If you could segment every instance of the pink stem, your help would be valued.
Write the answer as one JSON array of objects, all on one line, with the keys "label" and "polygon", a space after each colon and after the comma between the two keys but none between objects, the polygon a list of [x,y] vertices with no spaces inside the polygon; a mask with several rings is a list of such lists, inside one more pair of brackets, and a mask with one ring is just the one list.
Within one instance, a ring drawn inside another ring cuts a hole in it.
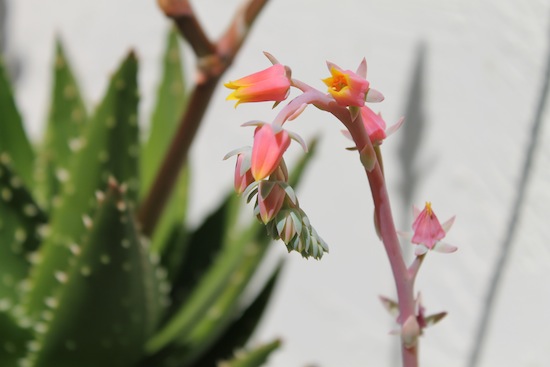
[{"label": "pink stem", "polygon": [[[384,177],[381,167],[377,160],[374,168],[370,172],[365,169],[369,182],[374,203],[376,216],[380,234],[389,259],[397,290],[399,309],[399,315],[398,322],[402,325],[409,316],[415,317],[414,278],[410,276],[409,272],[404,262],[391,210],[390,202]],[[359,151],[363,150],[365,146],[372,145],[361,120],[360,114],[357,119],[350,123],[344,123],[348,129]],[[406,348],[402,343],[402,349],[403,367],[418,367],[417,346]]]},{"label": "pink stem", "polygon": [[[376,222],[389,260],[397,290],[399,310],[398,322],[402,325],[411,316],[415,317],[414,280],[422,260],[412,266],[410,272],[405,264],[397,234],[391,210],[390,202],[384,177],[381,167],[377,159],[374,168],[370,171],[365,169],[370,186],[375,208]],[[313,100],[316,107],[331,113],[345,125],[360,152],[366,147],[373,151],[372,144],[365,129],[360,115],[352,122],[350,113],[347,108],[340,106],[331,98],[302,82],[294,80],[293,85],[303,91],[308,97],[303,99]],[[406,348],[402,342],[402,351],[403,367],[418,367],[418,345]]]}]

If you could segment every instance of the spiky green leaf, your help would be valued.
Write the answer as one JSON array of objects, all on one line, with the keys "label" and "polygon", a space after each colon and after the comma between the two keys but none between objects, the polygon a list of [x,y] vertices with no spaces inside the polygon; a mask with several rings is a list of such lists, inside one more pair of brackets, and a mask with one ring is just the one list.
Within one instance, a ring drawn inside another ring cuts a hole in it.
[{"label": "spiky green leaf", "polygon": [[282,267],[281,263],[273,273],[269,279],[253,301],[248,306],[236,319],[232,320],[231,324],[216,341],[214,344],[209,347],[207,353],[203,353],[202,357],[191,365],[197,367],[216,367],[218,361],[228,359],[234,351],[243,348],[255,329],[264,313],[266,307],[270,299],[280,274]]},{"label": "spiky green leaf", "polygon": [[76,245],[81,245],[85,231],[85,221],[93,212],[96,202],[94,196],[97,191],[106,188],[108,177],[112,176],[120,182],[127,184],[130,205],[134,205],[138,190],[138,154],[139,156],[137,113],[138,96],[137,89],[137,59],[131,51],[111,80],[106,95],[86,128],[85,134],[73,148],[78,148],[69,170],[67,179],[62,188],[62,194],[54,203],[51,215],[51,223],[47,237],[40,250],[41,262],[34,267],[31,276],[31,290],[25,300],[25,305],[30,315],[35,318],[45,306],[45,299],[50,296],[59,285],[55,278],[55,273],[67,270],[69,261],[74,255],[70,250]]},{"label": "spiky green leaf", "polygon": [[[148,353],[153,355],[176,338],[186,334],[196,325],[205,314],[208,308],[215,300],[228,283],[230,276],[239,266],[242,254],[249,243],[235,238],[235,228],[231,225],[236,219],[235,211],[238,207],[238,199],[231,194],[208,221],[208,229],[203,228],[204,237],[200,236],[206,242],[190,244],[189,249],[200,251],[199,246],[209,249],[200,256],[204,259],[187,254],[189,260],[188,264],[193,264],[194,270],[188,269],[178,278],[185,282],[181,285],[177,279],[173,286],[176,300],[172,315],[165,324],[147,344]],[[176,294],[183,289],[186,295],[186,302],[180,306],[181,295]],[[212,249],[218,253],[212,260],[208,255]],[[196,279],[196,283],[189,291],[188,284]],[[197,278],[188,278],[200,273]]]},{"label": "spiky green leaf", "polygon": [[50,307],[48,317],[40,321],[45,324],[37,338],[36,346],[28,352],[34,367],[73,367],[118,367],[133,366],[142,357],[144,341],[150,336],[158,321],[161,309],[161,295],[160,290],[164,275],[151,261],[148,246],[140,240],[129,203],[125,197],[125,188],[111,180],[107,193],[101,201],[83,246],[74,248],[75,256],[68,272],[57,272],[54,277],[61,285],[46,303]]},{"label": "spiky green leaf", "polygon": [[79,88],[60,40],[57,39],[55,58],[53,65],[53,83],[50,107],[44,141],[37,156],[36,179],[41,201],[50,207],[52,198],[57,196],[63,183],[67,178],[71,160],[74,156],[72,148],[78,145],[81,136],[87,119],[87,112]]},{"label": "spiky green leaf", "polygon": [[217,367],[257,367],[261,366],[265,363],[272,352],[279,348],[281,343],[279,339],[272,342],[258,347],[252,350],[248,351],[240,351],[236,353],[233,359],[219,363]]},{"label": "spiky green leaf", "polygon": [[33,179],[34,153],[24,130],[21,116],[17,108],[12,89],[8,77],[3,60],[0,57],[0,150],[0,154],[8,154],[14,165],[16,171],[23,181],[29,187],[33,188]]},{"label": "spiky green leaf", "polygon": [[[151,119],[149,138],[143,148],[141,178],[142,182],[141,193],[142,197],[146,195],[151,186],[178,126],[185,107],[185,99],[186,95],[178,33],[176,29],[171,29],[168,35],[165,52],[163,58],[163,75],[157,91],[156,104]],[[189,178],[188,168],[184,167],[180,173],[180,177],[176,184],[152,237],[152,250],[158,254],[163,253],[174,228],[183,225],[186,213]]]},{"label": "spiky green leaf", "polygon": [[0,308],[0,366],[13,367],[18,366],[19,361],[23,358],[26,352],[29,342],[32,342],[32,332],[28,327],[24,328],[17,323],[11,314],[6,313],[4,309]]},{"label": "spiky green leaf", "polygon": [[30,266],[30,262],[34,257],[34,252],[38,247],[41,237],[40,230],[47,220],[46,215],[36,203],[18,175],[12,170],[11,165],[6,155],[0,155],[0,311],[2,307],[11,311],[13,306],[19,303],[22,281],[27,277]]}]

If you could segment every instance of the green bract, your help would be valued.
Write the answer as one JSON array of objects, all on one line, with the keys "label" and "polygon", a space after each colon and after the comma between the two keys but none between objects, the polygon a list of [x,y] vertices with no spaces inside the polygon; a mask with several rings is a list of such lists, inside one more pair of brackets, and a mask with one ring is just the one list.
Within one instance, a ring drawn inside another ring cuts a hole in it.
[{"label": "green bract", "polygon": [[177,35],[172,31],[168,38],[161,83],[158,90],[156,107],[150,122],[148,138],[144,139],[139,131],[137,74],[139,62],[132,51],[128,54],[112,77],[104,97],[95,110],[88,112],[60,41],[56,45],[51,103],[45,137],[39,144],[31,144],[26,135],[3,64],[0,65],[0,367],[157,367],[214,366],[221,360],[227,360],[226,366],[259,366],[280,343],[275,341],[232,359],[233,351],[243,348],[263,313],[279,274],[279,266],[252,299],[244,303],[242,296],[265,254],[269,239],[262,225],[254,220],[243,229],[236,225],[240,204],[231,193],[198,228],[188,228],[185,223],[187,198],[189,194],[189,168],[185,167],[151,239],[145,239],[133,215],[151,186],[185,106],[185,89]]}]

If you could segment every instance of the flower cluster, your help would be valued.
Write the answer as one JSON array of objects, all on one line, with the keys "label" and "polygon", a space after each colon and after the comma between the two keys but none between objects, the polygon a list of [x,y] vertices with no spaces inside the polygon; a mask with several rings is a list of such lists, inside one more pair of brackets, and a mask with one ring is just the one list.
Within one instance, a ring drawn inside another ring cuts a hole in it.
[{"label": "flower cluster", "polygon": [[365,105],[365,101],[376,102],[383,100],[382,94],[370,87],[370,83],[366,79],[366,62],[364,58],[356,72],[342,69],[331,63],[327,63],[331,76],[322,81],[328,86],[328,96],[298,81],[292,79],[290,68],[281,64],[272,56],[266,53],[273,66],[224,85],[233,91],[226,100],[236,100],[236,106],[242,103],[270,101],[276,105],[287,98],[292,85],[302,90],[303,94],[289,103],[271,123],[252,121],[242,126],[255,126],[253,147],[242,148],[229,153],[226,157],[237,155],[234,177],[234,185],[236,193],[245,195],[250,202],[255,196],[254,214],[265,224],[269,234],[275,239],[281,239],[286,245],[289,251],[296,250],[306,257],[322,258],[323,253],[328,252],[328,246],[311,225],[306,213],[300,208],[294,191],[288,183],[288,176],[283,157],[292,140],[297,140],[307,152],[305,142],[297,135],[282,128],[286,122],[295,119],[309,104],[328,109],[330,104],[336,103],[335,109],[349,108],[349,118],[353,121],[359,115],[373,142],[380,144],[386,137],[386,124],[382,118]]},{"label": "flower cluster", "polygon": [[[327,63],[330,75],[321,81],[327,86],[327,92],[322,92],[291,76],[291,69],[278,63],[271,55],[265,54],[274,65],[264,70],[226,84],[233,92],[226,98],[241,103],[271,101],[276,106],[287,98],[292,87],[302,92],[287,103],[270,123],[255,121],[244,124],[244,126],[255,126],[253,145],[233,152],[228,155],[237,155],[234,178],[236,192],[245,196],[248,202],[255,200],[254,214],[266,226],[268,234],[274,239],[281,239],[290,251],[297,251],[305,257],[321,258],[329,248],[311,225],[306,213],[300,208],[294,189],[289,185],[287,168],[283,156],[293,140],[298,141],[307,152],[305,142],[296,134],[285,129],[285,124],[297,118],[309,105],[331,114],[344,125],[343,134],[355,144],[348,150],[357,150],[362,164],[369,179],[375,207],[375,228],[386,249],[397,285],[398,302],[382,297],[383,304],[395,316],[400,328],[392,333],[400,335],[404,350],[408,350],[407,354],[415,354],[417,341],[427,326],[434,324],[446,316],[444,311],[427,317],[419,295],[414,299],[414,281],[426,254],[431,250],[446,253],[455,252],[457,248],[442,241],[454,222],[454,217],[441,224],[432,208],[431,202],[427,202],[423,210],[414,209],[413,233],[407,234],[396,231],[387,197],[387,190],[381,162],[381,144],[404,123],[402,118],[388,128],[381,114],[372,110],[366,102],[381,102],[385,97],[372,87],[366,77],[367,66],[364,58],[356,71],[346,70],[332,63]],[[405,265],[397,235],[405,235],[415,247],[415,257],[410,266]]]},{"label": "flower cluster", "polygon": [[313,257],[319,260],[328,250],[328,246],[311,225],[307,216],[299,206],[297,198],[293,189],[288,182],[288,172],[283,158],[283,154],[289,146],[291,139],[297,139],[294,134],[270,124],[259,122],[252,122],[244,125],[255,125],[254,140],[252,148],[248,147],[242,148],[229,153],[226,158],[236,154],[237,158],[235,169],[234,181],[235,191],[245,196],[249,202],[255,198],[254,213],[259,220],[266,225],[268,232],[273,239],[282,239],[289,251],[297,251],[305,257]]},{"label": "flower cluster", "polygon": [[[372,170],[377,159],[373,147],[378,147],[386,138],[399,129],[403,122],[403,118],[389,128],[380,114],[373,111],[365,102],[381,102],[384,98],[380,92],[372,88],[366,78],[367,66],[364,58],[356,71],[345,70],[332,63],[327,63],[330,76],[322,80],[327,87],[328,93],[324,93],[292,77],[290,67],[281,65],[272,55],[265,53],[273,65],[266,69],[225,84],[232,92],[226,99],[237,101],[236,106],[241,103],[272,101],[277,105],[288,97],[290,89],[294,87],[302,92],[284,107],[271,123],[252,121],[242,125],[255,127],[253,145],[229,153],[226,157],[237,155],[234,178],[235,191],[239,194],[246,193],[249,202],[256,196],[254,212],[266,226],[269,234],[274,238],[283,240],[290,250],[296,250],[306,257],[320,258],[328,249],[325,243],[317,234],[299,205],[293,190],[288,183],[288,176],[283,156],[294,139],[307,151],[307,147],[302,138],[284,128],[284,124],[297,118],[309,104],[336,116],[345,126],[344,135],[356,143],[351,149],[359,149],[361,161],[368,171]],[[432,249],[444,252],[452,252],[457,248],[440,242],[452,224],[453,219],[441,225],[428,203],[423,211],[415,211],[414,233],[411,242],[417,245],[416,254],[420,256]],[[359,142],[364,135],[368,136],[369,144],[361,146]]]}]

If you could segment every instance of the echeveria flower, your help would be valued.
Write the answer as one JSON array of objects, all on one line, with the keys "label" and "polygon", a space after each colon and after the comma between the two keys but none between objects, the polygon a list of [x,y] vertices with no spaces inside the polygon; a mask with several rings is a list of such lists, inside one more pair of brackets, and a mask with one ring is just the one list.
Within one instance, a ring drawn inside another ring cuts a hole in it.
[{"label": "echeveria flower", "polygon": [[426,202],[424,209],[416,214],[412,227],[414,232],[411,241],[413,243],[419,245],[419,248],[415,251],[416,255],[421,255],[432,249],[441,252],[446,252],[448,253],[456,251],[457,247],[446,244],[440,242],[445,236],[450,229],[453,223],[455,218],[453,217],[441,225],[433,210],[430,202]]},{"label": "echeveria flower", "polygon": [[227,98],[227,100],[237,100],[235,107],[240,103],[269,101],[280,102],[286,99],[291,85],[288,68],[281,64],[276,64],[266,69],[261,71],[231,82],[225,83],[224,86],[234,90]]},{"label": "echeveria flower", "polygon": [[283,129],[275,132],[271,124],[260,124],[256,129],[254,135],[254,140],[252,149],[251,164],[251,171],[252,175],[257,182],[267,177],[276,170],[280,163],[282,156],[290,144],[291,139],[289,133]]},{"label": "echeveria flower", "polygon": [[346,106],[351,106],[362,107],[365,102],[367,92],[369,88],[369,83],[365,78],[350,70],[343,70],[334,64],[328,63],[329,69],[331,76],[322,80],[328,88],[328,91],[339,105]]}]

